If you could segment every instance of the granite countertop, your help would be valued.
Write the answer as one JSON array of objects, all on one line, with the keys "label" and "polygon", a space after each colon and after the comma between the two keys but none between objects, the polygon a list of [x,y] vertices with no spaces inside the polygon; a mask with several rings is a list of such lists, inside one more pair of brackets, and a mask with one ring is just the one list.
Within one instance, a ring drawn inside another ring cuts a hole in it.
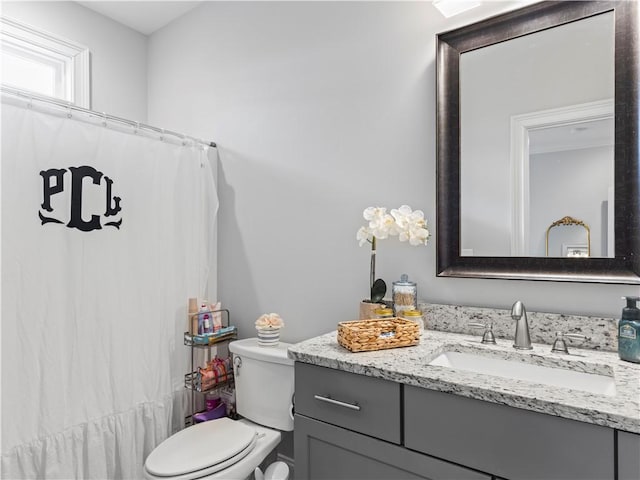
[{"label": "granite countertop", "polygon": [[[511,340],[497,339],[497,345],[484,345],[480,343],[480,337],[425,329],[419,345],[369,352],[352,353],[338,344],[336,331],[295,344],[288,349],[288,356],[297,361],[449,393],[632,432],[640,433],[640,365],[620,360],[617,353],[574,348],[568,341],[570,355],[551,353],[551,345],[533,344],[533,350],[514,350]],[[486,356],[604,375],[613,376],[616,390],[614,395],[607,395],[544,385],[501,377],[467,372],[447,367],[427,365],[430,361],[445,351],[479,353]]]}]

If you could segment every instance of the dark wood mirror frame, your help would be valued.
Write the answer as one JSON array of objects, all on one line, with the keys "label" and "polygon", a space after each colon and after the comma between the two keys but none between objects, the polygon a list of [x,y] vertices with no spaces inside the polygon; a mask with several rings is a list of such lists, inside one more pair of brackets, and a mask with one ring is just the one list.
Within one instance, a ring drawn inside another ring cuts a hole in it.
[{"label": "dark wood mirror frame", "polygon": [[[638,7],[635,1],[550,1],[539,3],[437,35],[437,275],[441,277],[459,277],[603,283],[640,284],[640,173],[638,155],[638,89],[640,78],[638,70]],[[542,257],[476,257],[460,255],[460,120],[459,61],[462,53],[606,12],[613,11],[615,20],[615,96],[615,145],[614,149],[615,165],[615,257],[574,259]]]}]

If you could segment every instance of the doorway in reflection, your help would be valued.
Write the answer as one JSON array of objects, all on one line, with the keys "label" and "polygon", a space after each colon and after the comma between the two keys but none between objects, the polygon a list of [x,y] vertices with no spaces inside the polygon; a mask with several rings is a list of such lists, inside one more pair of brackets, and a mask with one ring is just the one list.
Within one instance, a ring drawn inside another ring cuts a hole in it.
[{"label": "doorway in reflection", "polygon": [[[593,257],[613,257],[614,237],[613,213],[614,203],[614,152],[613,117],[598,120],[574,123],[529,131],[529,162],[528,177],[529,191],[527,228],[529,239],[525,243],[529,249],[528,256],[543,256],[576,258]],[[574,221],[562,221],[566,216]]]}]

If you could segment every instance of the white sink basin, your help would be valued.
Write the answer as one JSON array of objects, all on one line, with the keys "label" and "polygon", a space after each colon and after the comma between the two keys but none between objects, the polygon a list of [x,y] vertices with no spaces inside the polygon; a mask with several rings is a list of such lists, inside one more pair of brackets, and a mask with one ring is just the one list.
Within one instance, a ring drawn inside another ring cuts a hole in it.
[{"label": "white sink basin", "polygon": [[531,382],[544,385],[564,388],[611,396],[615,395],[615,383],[613,377],[600,374],[588,373],[560,368],[544,366],[510,360],[501,359],[473,353],[446,351],[434,358],[429,365],[446,367],[475,373]]}]

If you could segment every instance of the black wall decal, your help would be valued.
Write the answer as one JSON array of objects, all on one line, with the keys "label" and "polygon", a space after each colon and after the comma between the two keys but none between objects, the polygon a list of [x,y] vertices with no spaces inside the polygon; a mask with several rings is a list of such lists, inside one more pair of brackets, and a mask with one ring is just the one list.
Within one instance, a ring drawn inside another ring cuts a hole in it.
[{"label": "black wall decal", "polygon": [[[87,221],[82,216],[83,192],[84,178],[90,179],[94,185],[100,185],[104,177],[106,198],[104,216],[109,217],[117,215],[122,209],[120,205],[121,198],[112,195],[114,181],[93,167],[87,165],[65,169],[54,169],[44,170],[40,172],[43,182],[43,201],[40,207],[48,212],[53,212],[51,205],[51,196],[65,193],[65,184],[66,172],[70,171],[70,186],[71,204],[67,228],[74,228],[86,232],[102,229],[101,216],[93,213]],[[65,224],[63,220],[44,215],[42,211],[38,212],[42,225],[49,223]],[[122,223],[122,217],[103,224],[119,229]]]}]

